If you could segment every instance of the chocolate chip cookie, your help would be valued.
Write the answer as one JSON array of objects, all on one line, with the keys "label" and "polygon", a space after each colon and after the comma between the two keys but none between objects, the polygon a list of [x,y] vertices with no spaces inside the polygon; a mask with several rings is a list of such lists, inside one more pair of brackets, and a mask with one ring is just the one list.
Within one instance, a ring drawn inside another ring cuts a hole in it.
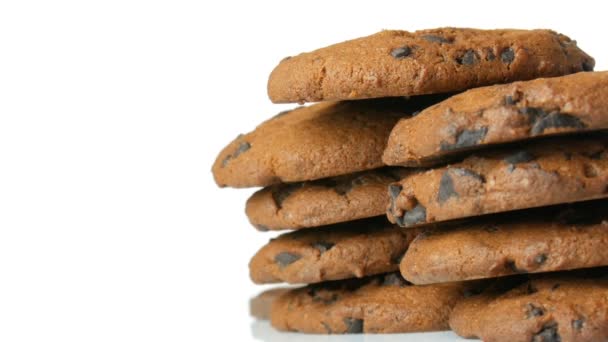
[{"label": "chocolate chip cookie", "polygon": [[395,273],[367,278],[321,283],[289,291],[281,296],[273,303],[271,311],[271,325],[280,330],[327,334],[374,333],[388,333],[447,330],[449,314],[456,302],[462,298],[470,285],[459,283],[422,286],[412,286]]},{"label": "chocolate chip cookie", "polygon": [[488,217],[476,222],[464,223],[455,228],[447,229],[437,228],[426,230],[411,243],[400,265],[401,274],[409,281],[416,284],[424,284],[494,277],[522,273],[533,273],[585,268],[608,265],[608,200],[599,200],[591,202],[584,202],[573,205],[527,210]]},{"label": "chocolate chip cookie", "polygon": [[479,338],[485,341],[503,342],[520,341],[544,341],[561,342],[604,341],[608,340],[608,283],[607,271],[602,269],[604,276],[599,278],[586,278],[575,275],[549,275],[522,281],[503,279],[501,286],[495,287],[479,295],[466,298],[457,303],[450,317],[449,325],[458,335],[468,338]]},{"label": "chocolate chip cookie", "polygon": [[272,240],[258,251],[249,264],[251,279],[257,284],[282,282],[295,283],[314,283],[324,281],[360,277],[397,270],[401,259],[411,241],[418,232],[414,230],[404,230],[388,223],[385,218],[381,217],[314,229],[302,230],[281,235],[277,238]]},{"label": "chocolate chip cookie", "polygon": [[274,301],[281,295],[285,293],[291,289],[286,287],[282,287],[280,288],[275,288],[264,291],[251,299],[249,304],[250,310],[250,315],[255,318],[262,320],[268,320],[270,317],[271,306]]},{"label": "chocolate chip cookie", "polygon": [[565,36],[549,30],[485,30],[462,28],[439,28],[414,32],[400,31],[382,31],[373,35],[340,43],[314,51],[283,59],[270,75],[268,83],[268,93],[271,100],[276,103],[374,98],[379,97],[402,96],[462,91],[474,87],[544,77],[558,76],[576,72],[593,70],[595,62],[592,58],[576,46],[576,42]]},{"label": "chocolate chip cookie", "polygon": [[383,167],[381,158],[390,131],[397,121],[445,98],[445,96],[421,96],[408,99],[400,98],[360,101],[322,103],[306,107],[301,107],[279,115],[263,123],[252,132],[238,137],[220,152],[212,168],[216,183],[220,186],[243,187],[266,186],[279,183],[297,182],[325,178]]},{"label": "chocolate chip cookie", "polygon": [[389,192],[391,199],[387,212],[390,221],[406,227],[414,226],[423,224],[486,214],[608,197],[608,134],[597,134],[583,137],[548,139],[528,145],[512,146],[506,150],[490,152],[470,157],[459,163],[408,176],[402,180],[389,186]]},{"label": "chocolate chip cookie", "polygon": [[466,151],[536,137],[608,129],[608,72],[582,72],[572,75],[478,88],[454,96],[438,104],[424,110],[419,115],[407,120],[400,120],[392,131],[382,160],[388,165],[427,166],[440,162]]},{"label": "chocolate chip cookie", "polygon": [[402,178],[411,171],[403,168],[384,168],[314,181],[274,185],[258,191],[247,201],[246,212],[251,223],[261,231],[274,230],[297,229],[326,225],[382,215],[384,215],[389,198],[386,190],[389,184]]}]

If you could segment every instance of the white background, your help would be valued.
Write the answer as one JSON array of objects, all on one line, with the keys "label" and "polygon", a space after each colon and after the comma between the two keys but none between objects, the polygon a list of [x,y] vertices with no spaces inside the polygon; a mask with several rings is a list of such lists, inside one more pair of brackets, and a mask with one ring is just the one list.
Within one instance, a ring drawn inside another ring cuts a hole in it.
[{"label": "white background", "polygon": [[247,311],[248,298],[260,290],[249,282],[247,264],[250,257],[270,237],[251,228],[244,215],[244,202],[253,190],[217,189],[209,170],[218,151],[238,134],[252,129],[257,123],[291,106],[270,104],[265,91],[268,73],[283,57],[388,28],[412,30],[442,26],[552,28],[569,35],[597,60],[596,70],[605,69],[608,58],[605,11],[588,2],[484,1],[478,4],[459,1],[382,2],[378,1],[291,2],[229,1],[0,1],[0,341],[154,341],[203,341],[231,337],[241,342],[252,338]]}]

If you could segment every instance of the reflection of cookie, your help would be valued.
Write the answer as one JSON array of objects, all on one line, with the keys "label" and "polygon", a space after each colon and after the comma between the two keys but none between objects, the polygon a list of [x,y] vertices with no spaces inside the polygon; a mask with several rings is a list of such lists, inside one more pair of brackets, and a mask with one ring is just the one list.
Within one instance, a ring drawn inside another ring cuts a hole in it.
[{"label": "reflection of cookie", "polygon": [[273,71],[268,81],[268,93],[272,101],[277,103],[292,102],[307,102],[397,96],[405,96],[460,91],[479,86],[567,74],[594,68],[594,60],[576,46],[576,42],[563,35],[547,30],[483,30],[459,28],[440,28],[413,32],[399,31],[383,31],[373,35],[341,43],[283,60]]},{"label": "reflection of cookie", "polygon": [[402,178],[408,173],[407,169],[397,168],[383,168],[380,169],[301,183],[279,184],[265,188],[257,192],[247,201],[246,212],[252,224],[261,230],[299,229],[355,220],[384,214],[389,198],[386,190],[389,184]]},{"label": "reflection of cookie", "polygon": [[[608,277],[588,279],[572,274],[547,275],[536,277],[509,285],[513,280],[508,278],[497,280],[500,286],[485,291],[481,294],[464,299],[457,304],[450,317],[450,326],[458,335],[469,338],[479,338],[485,341],[562,341],[608,341]],[[608,271],[604,269],[597,272],[606,275]]]},{"label": "reflection of cookie", "polygon": [[491,145],[527,139],[533,137],[604,129],[608,129],[608,71],[594,73],[578,73],[573,75],[473,89],[455,96],[425,110],[418,115],[408,120],[400,120],[392,131],[383,158],[384,162],[390,165],[429,165],[441,161],[454,154]]},{"label": "reflection of cookie", "polygon": [[426,230],[411,243],[400,265],[401,273],[407,280],[416,284],[423,284],[495,277],[518,273],[532,273],[584,268],[608,265],[608,200],[592,201],[569,206],[561,206],[510,213],[485,218],[478,223],[465,223],[454,229],[438,229]]},{"label": "reflection of cookie", "polygon": [[249,133],[238,137],[219,154],[212,169],[217,184],[221,186],[243,187],[264,186],[273,184],[313,180],[377,168],[383,166],[381,158],[390,130],[398,120],[439,101],[446,96],[422,96],[410,99],[400,98],[377,100],[323,103],[295,109],[265,122]]},{"label": "reflection of cookie", "polygon": [[566,139],[551,139],[506,150],[469,157],[460,163],[408,176],[399,182],[390,185],[391,202],[388,209],[388,218],[402,226],[413,226],[426,223],[513,210],[608,197],[608,135],[591,136]]},{"label": "reflection of cookie", "polygon": [[270,317],[270,312],[272,303],[281,295],[287,292],[290,288],[272,288],[274,289],[267,290],[261,293],[254,297],[250,301],[250,315],[258,319],[264,320],[268,320]]},{"label": "reflection of cookie", "polygon": [[389,224],[385,218],[381,217],[320,228],[302,230],[281,235],[260,249],[252,259],[250,263],[250,276],[255,283],[272,283],[284,281],[290,283],[311,283],[355,277],[359,277],[398,270],[399,262],[417,231],[404,230]]},{"label": "reflection of cookie", "polygon": [[412,286],[395,273],[360,279],[353,279],[317,284],[289,291],[278,298],[273,304],[271,312],[271,323],[276,329],[312,333],[342,334],[347,333],[386,333],[445,330],[448,328],[448,318],[452,308],[458,300],[463,297],[468,285],[457,283],[422,286]]}]

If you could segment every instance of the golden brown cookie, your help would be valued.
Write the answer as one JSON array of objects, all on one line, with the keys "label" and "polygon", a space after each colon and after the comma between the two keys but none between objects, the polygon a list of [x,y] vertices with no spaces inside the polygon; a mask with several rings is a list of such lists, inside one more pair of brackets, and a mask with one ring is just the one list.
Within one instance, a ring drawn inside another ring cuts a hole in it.
[{"label": "golden brown cookie", "polygon": [[251,299],[249,305],[250,311],[250,315],[256,319],[265,320],[269,320],[270,316],[271,306],[274,301],[281,295],[285,293],[291,289],[286,287],[282,287],[280,288],[273,288],[262,292],[256,296]]},{"label": "golden brown cookie", "polygon": [[495,277],[521,273],[534,273],[585,268],[608,265],[608,200],[600,200],[571,205],[521,211],[492,216],[466,223],[450,229],[438,228],[426,230],[411,243],[400,265],[401,274],[409,281],[415,284],[425,284]]},{"label": "golden brown cookie", "polygon": [[266,186],[274,184],[305,181],[330,177],[383,167],[381,157],[390,131],[398,119],[408,116],[445,98],[445,96],[422,96],[410,99],[399,98],[359,101],[322,103],[285,112],[261,124],[252,132],[238,137],[221,151],[212,168],[216,183],[220,186],[243,187]]},{"label": "golden brown cookie", "polygon": [[273,303],[271,311],[271,323],[273,327],[285,331],[296,331],[306,333],[337,334],[362,333],[388,333],[447,330],[449,315],[453,306],[463,297],[471,285],[460,283],[420,286],[412,286],[395,273],[360,279],[353,279],[317,284],[289,291],[281,296]]},{"label": "golden brown cookie", "polygon": [[565,36],[549,30],[485,30],[462,28],[439,28],[414,32],[400,31],[384,31],[365,37],[344,42],[293,57],[285,58],[271,73],[268,83],[268,93],[271,100],[276,103],[356,99],[397,96],[403,96],[462,91],[470,88],[500,83],[563,75],[580,71],[591,71],[595,63],[592,58],[576,46],[576,42]]},{"label": "golden brown cookie", "polygon": [[469,157],[460,163],[415,174],[389,186],[390,202],[387,213],[390,221],[406,227],[479,215],[608,197],[608,134],[597,134],[591,136],[567,138],[547,139],[527,145],[513,146],[501,151],[490,152]]},{"label": "golden brown cookie", "polygon": [[383,215],[389,200],[387,189],[389,184],[402,178],[412,171],[402,168],[383,168],[313,181],[273,185],[258,191],[247,201],[246,212],[251,223],[261,231],[309,228]]},{"label": "golden brown cookie", "polygon": [[457,95],[424,110],[419,115],[407,120],[400,120],[391,132],[383,160],[387,165],[426,166],[441,162],[470,150],[484,148],[494,145],[523,140],[535,137],[608,129],[608,72],[582,72],[576,74],[560,77],[542,79],[473,89]]},{"label": "golden brown cookie", "polygon": [[580,276],[579,272],[537,276],[531,279],[503,278],[497,284],[478,295],[466,298],[457,303],[451,315],[449,322],[450,327],[459,335],[466,338],[478,338],[490,342],[532,341],[537,342],[563,342],[608,341],[608,273],[605,268],[597,270],[599,277]]},{"label": "golden brown cookie", "polygon": [[399,261],[418,232],[417,230],[404,230],[388,223],[384,217],[380,217],[319,228],[302,230],[281,235],[260,249],[251,260],[249,265],[251,279],[258,284],[282,282],[293,283],[314,283],[324,281],[359,277],[398,270]]}]

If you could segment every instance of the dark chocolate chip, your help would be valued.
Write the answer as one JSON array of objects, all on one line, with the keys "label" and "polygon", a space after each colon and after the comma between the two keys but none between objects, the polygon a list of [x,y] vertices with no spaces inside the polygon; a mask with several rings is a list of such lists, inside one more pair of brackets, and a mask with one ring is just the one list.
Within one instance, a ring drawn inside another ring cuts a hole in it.
[{"label": "dark chocolate chip", "polygon": [[455,189],[453,181],[450,175],[450,171],[446,170],[443,174],[441,178],[438,193],[437,201],[440,203],[446,202],[449,198],[454,197],[459,197],[459,196]]},{"label": "dark chocolate chip", "polygon": [[489,61],[493,61],[496,57],[492,49],[490,48],[488,48],[487,51],[486,60]]},{"label": "dark chocolate chip", "polygon": [[411,55],[412,51],[412,49],[411,48],[407,46],[403,46],[403,47],[393,49],[391,52],[391,56],[397,59],[402,59]]},{"label": "dark chocolate chip", "polygon": [[[251,148],[251,145],[247,142],[241,142],[233,153],[227,156],[226,157],[222,162],[222,167],[225,167],[228,163],[231,160],[236,158],[241,154],[245,152]],[[240,136],[236,138],[239,138],[243,135],[238,135]]]},{"label": "dark chocolate chip", "polygon": [[519,273],[517,274],[526,273],[528,272],[524,269],[522,269],[518,268],[515,262],[515,261],[509,259],[505,261],[505,266],[506,268],[514,273]]},{"label": "dark chocolate chip", "polygon": [[538,254],[534,259],[535,263],[539,264],[540,265],[544,264],[548,258],[547,255],[543,254]]},{"label": "dark chocolate chip", "polygon": [[483,183],[485,183],[485,178],[481,175],[469,169],[463,168],[451,168],[453,169],[449,169],[458,176],[461,177],[469,177],[474,178],[479,181]]},{"label": "dark chocolate chip", "polygon": [[515,56],[515,54],[512,48],[508,48],[502,51],[501,56],[501,61],[504,63],[510,64],[514,60]]},{"label": "dark chocolate chip", "polygon": [[515,105],[516,103],[515,99],[510,95],[506,95],[508,96],[505,96],[504,100],[506,105]]},{"label": "dark chocolate chip", "polygon": [[577,330],[581,330],[582,329],[584,325],[584,321],[586,321],[582,318],[578,318],[580,319],[572,320],[571,324],[573,329]]},{"label": "dark chocolate chip", "polygon": [[283,184],[273,188],[271,192],[272,197],[275,203],[278,208],[282,208],[283,202],[295,191],[303,186],[303,183],[293,183],[289,184]]},{"label": "dark chocolate chip", "polygon": [[408,211],[401,217],[396,217],[396,221],[399,226],[404,227],[408,227],[416,224],[421,223],[426,221],[426,210],[424,206],[417,204],[414,208]]},{"label": "dark chocolate chip", "polygon": [[527,306],[527,318],[529,318],[543,316],[545,312],[544,312],[543,308],[535,306],[534,304],[530,303],[528,303]]},{"label": "dark chocolate chip", "polygon": [[398,197],[401,192],[403,188],[401,184],[389,184],[388,189],[389,194],[391,199],[394,201]]},{"label": "dark chocolate chip", "polygon": [[316,249],[322,254],[324,253],[333,247],[336,244],[329,242],[324,241],[321,241],[313,243],[312,242],[311,246]]},{"label": "dark chocolate chip", "polygon": [[391,273],[384,276],[384,279],[382,284],[385,286],[404,286],[409,284],[402,276],[397,273]]},{"label": "dark chocolate chip", "polygon": [[463,55],[459,57],[456,58],[457,63],[462,64],[460,65],[465,65],[469,66],[475,64],[478,60],[479,59],[475,51],[471,49],[470,49],[466,51],[465,51]]},{"label": "dark chocolate chip", "polygon": [[318,302],[327,305],[334,303],[338,300],[339,296],[337,293],[333,292],[337,289],[331,287],[325,288],[318,286],[312,286],[307,289],[307,294],[312,298],[313,302]]},{"label": "dark chocolate chip", "polygon": [[587,60],[584,60],[582,64],[582,69],[585,71],[593,71],[594,69],[594,64],[591,62]]},{"label": "dark chocolate chip", "polygon": [[532,337],[532,342],[561,342],[561,337],[558,332],[558,328],[557,323],[553,322],[543,326],[541,330],[536,334]]},{"label": "dark chocolate chip", "polygon": [[536,121],[532,127],[531,132],[532,135],[542,134],[546,129],[551,128],[570,128],[581,129],[587,126],[578,118],[574,116],[568,114],[564,114],[556,112],[552,112],[547,115],[542,117]]},{"label": "dark chocolate chip", "polygon": [[430,42],[437,43],[441,43],[439,44],[446,43],[452,43],[452,40],[446,38],[441,36],[435,35],[425,35],[421,37]]},{"label": "dark chocolate chip", "polygon": [[301,258],[301,255],[295,253],[285,252],[281,252],[274,257],[274,261],[282,268],[287,266],[293,263]]},{"label": "dark chocolate chip", "polygon": [[527,151],[523,150],[510,155],[504,158],[505,163],[516,165],[515,164],[525,163],[531,161],[535,159],[535,157]]},{"label": "dark chocolate chip", "polygon": [[483,128],[470,130],[466,129],[459,133],[456,138],[456,142],[452,144],[442,141],[440,145],[440,151],[447,151],[454,150],[477,145],[480,141],[484,139],[487,133],[488,129],[487,127],[481,127]]},{"label": "dark chocolate chip", "polygon": [[364,321],[361,319],[347,317],[343,320],[346,327],[346,333],[350,334],[355,333],[362,333],[363,331],[363,325]]}]

